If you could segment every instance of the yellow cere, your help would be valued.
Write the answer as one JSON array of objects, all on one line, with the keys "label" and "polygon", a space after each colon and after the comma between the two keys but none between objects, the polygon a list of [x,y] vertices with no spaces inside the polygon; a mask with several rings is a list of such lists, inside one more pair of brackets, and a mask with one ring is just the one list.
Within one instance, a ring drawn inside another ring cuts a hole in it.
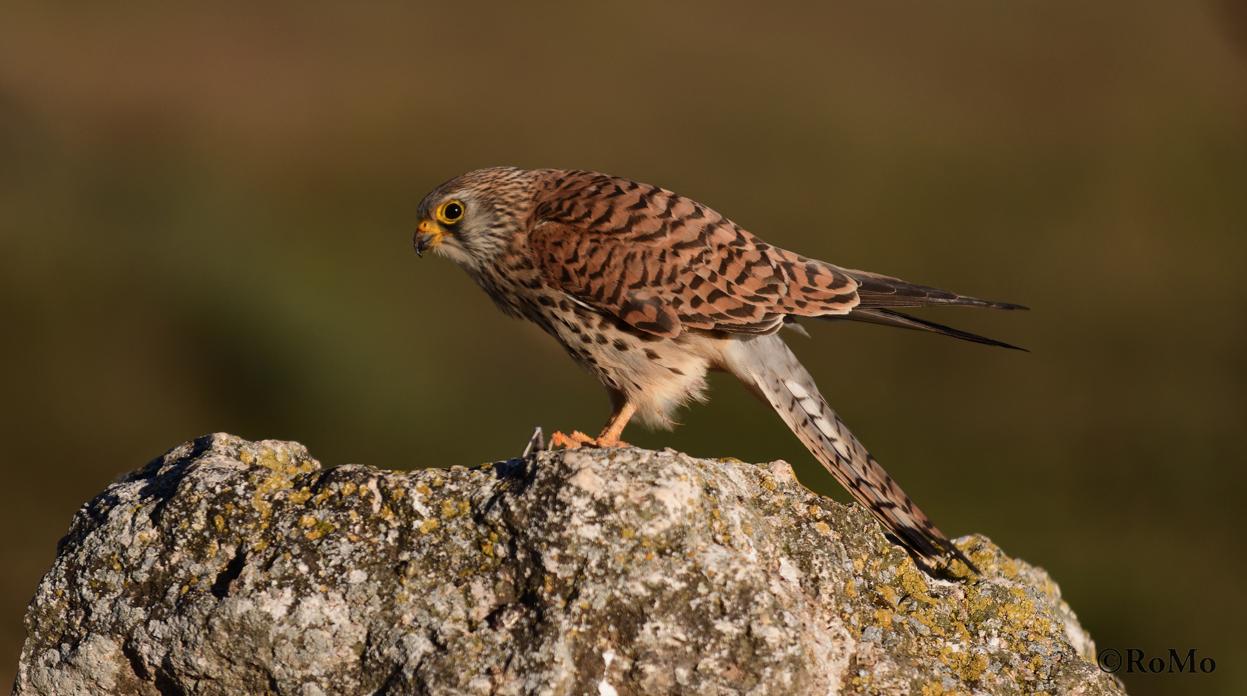
[{"label": "yellow cere", "polygon": [[429,247],[435,246],[440,243],[445,233],[441,226],[430,220],[422,220],[418,226],[418,232],[433,236]]}]

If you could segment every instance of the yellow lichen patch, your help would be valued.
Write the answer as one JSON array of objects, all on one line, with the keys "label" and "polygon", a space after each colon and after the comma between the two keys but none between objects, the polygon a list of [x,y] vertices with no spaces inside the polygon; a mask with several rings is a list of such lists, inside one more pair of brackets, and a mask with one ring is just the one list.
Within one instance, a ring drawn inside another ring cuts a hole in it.
[{"label": "yellow lichen patch", "polygon": [[499,536],[496,531],[490,531],[487,538],[482,541],[481,546],[481,551],[488,557],[493,558],[495,555],[495,544],[498,542]]},{"label": "yellow lichen patch", "polygon": [[774,480],[769,476],[763,476],[763,477],[759,485],[763,488],[771,492],[776,491],[778,487]]},{"label": "yellow lichen patch", "polygon": [[440,513],[442,518],[447,519],[451,519],[455,517],[459,514],[459,507],[454,500],[443,500],[440,507]]},{"label": "yellow lichen patch", "polygon": [[938,682],[929,682],[924,684],[920,692],[921,696],[962,696],[967,693],[956,689],[949,690],[944,687],[942,683]]},{"label": "yellow lichen patch", "polygon": [[1006,558],[998,564],[998,568],[1005,577],[1012,579],[1017,579],[1019,575],[1019,567],[1016,560],[1010,558]]},{"label": "yellow lichen patch", "polygon": [[340,489],[340,494],[344,497],[350,496],[355,494],[358,488],[356,483],[348,481],[343,483]]},{"label": "yellow lichen patch", "polygon": [[953,558],[945,570],[954,578],[959,579],[968,579],[973,578],[976,574],[965,562],[957,558]]},{"label": "yellow lichen patch", "polygon": [[832,529],[827,523],[820,520],[820,521],[814,523],[813,527],[818,533],[824,536],[832,537]]},{"label": "yellow lichen patch", "polygon": [[426,534],[435,530],[440,526],[438,519],[434,518],[426,518],[421,524],[418,531],[422,534]]},{"label": "yellow lichen patch", "polygon": [[989,661],[986,655],[981,653],[972,653],[962,650],[955,650],[949,646],[944,646],[939,655],[939,659],[955,674],[964,682],[975,682],[983,675],[989,665]]},{"label": "yellow lichen patch", "polygon": [[854,598],[858,596],[858,593],[856,583],[853,579],[849,579],[845,582],[844,591],[845,596],[849,598]]},{"label": "yellow lichen patch", "polygon": [[1039,654],[1033,655],[1028,664],[1030,668],[1033,672],[1038,672],[1043,669],[1045,662],[1044,657]]},{"label": "yellow lichen patch", "polygon": [[305,532],[305,537],[310,540],[316,540],[336,531],[337,526],[327,521],[317,520],[315,526]]},{"label": "yellow lichen patch", "polygon": [[632,527],[623,527],[620,532],[622,538],[627,539],[631,539],[635,536],[636,532]]},{"label": "yellow lichen patch", "polygon": [[998,574],[1015,580],[1019,573],[1019,567],[1016,561],[1004,556],[999,549],[982,537],[972,537],[971,541],[963,551],[977,567],[981,570],[983,575],[994,575]]},{"label": "yellow lichen patch", "polygon": [[971,640],[972,636],[965,623],[958,621],[951,621],[950,624],[956,639],[966,642]]},{"label": "yellow lichen patch", "polygon": [[251,498],[252,507],[261,514],[261,526],[265,526],[272,511],[272,504],[269,499],[274,492],[281,490],[289,489],[292,485],[291,476],[274,473],[260,482]]},{"label": "yellow lichen patch", "polygon": [[256,464],[265,468],[276,471],[284,468],[289,461],[288,454],[284,451],[275,451],[271,448],[267,447],[262,447],[256,455]]},{"label": "yellow lichen patch", "polygon": [[909,597],[926,604],[934,604],[935,600],[928,592],[926,581],[919,571],[911,563],[902,567],[899,577],[899,583],[904,593]]},{"label": "yellow lichen patch", "polygon": [[932,608],[928,606],[924,606],[910,613],[910,616],[924,626],[933,634],[939,636],[944,637],[948,634],[943,625],[940,624],[938,616]]},{"label": "yellow lichen patch", "polygon": [[420,483],[415,486],[417,492],[424,496],[432,495],[432,491],[430,487],[424,483]]},{"label": "yellow lichen patch", "polygon": [[301,489],[291,492],[288,497],[291,502],[297,505],[302,505],[308,501],[312,496],[310,489],[306,488],[301,488]]},{"label": "yellow lichen patch", "polygon": [[812,504],[807,506],[806,511],[809,515],[817,519],[823,517],[824,511],[821,507]]},{"label": "yellow lichen patch", "polygon": [[985,619],[993,604],[991,597],[987,593],[980,591],[975,585],[968,585],[965,589],[966,598],[965,605],[969,618],[976,623]]},{"label": "yellow lichen patch", "polygon": [[251,498],[252,507],[260,514],[262,523],[267,520],[271,513],[272,507],[271,503],[258,491]]},{"label": "yellow lichen patch", "polygon": [[876,595],[887,607],[895,607],[899,601],[898,593],[891,587],[886,585],[876,587]]},{"label": "yellow lichen patch", "polygon": [[893,612],[887,609],[879,608],[874,611],[874,618],[877,625],[881,628],[887,629],[891,627],[892,625],[894,615]]},{"label": "yellow lichen patch", "polygon": [[225,532],[225,520],[222,514],[216,514],[213,519],[214,526],[218,534]]},{"label": "yellow lichen patch", "polygon": [[1005,602],[1000,610],[1001,615],[1013,632],[1031,630],[1046,634],[1051,633],[1053,629],[1051,623],[1040,614],[1034,602],[1021,587],[1012,587],[1009,591],[1013,601]]}]

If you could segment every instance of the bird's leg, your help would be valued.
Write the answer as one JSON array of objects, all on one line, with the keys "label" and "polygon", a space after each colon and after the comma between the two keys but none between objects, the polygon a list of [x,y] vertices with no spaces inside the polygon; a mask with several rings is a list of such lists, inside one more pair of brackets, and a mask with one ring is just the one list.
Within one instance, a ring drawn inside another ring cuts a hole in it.
[{"label": "bird's leg", "polygon": [[617,402],[608,422],[597,438],[596,443],[597,447],[613,447],[628,446],[626,442],[619,440],[627,424],[637,409],[631,401],[623,399]]},{"label": "bird's leg", "polygon": [[551,447],[560,447],[566,449],[574,449],[584,446],[598,447],[602,448],[628,446],[620,438],[627,424],[636,411],[636,407],[623,394],[612,390],[610,395],[612,404],[612,414],[606,425],[597,438],[593,438],[579,431],[574,431],[569,435],[557,431],[551,435],[550,441]]}]

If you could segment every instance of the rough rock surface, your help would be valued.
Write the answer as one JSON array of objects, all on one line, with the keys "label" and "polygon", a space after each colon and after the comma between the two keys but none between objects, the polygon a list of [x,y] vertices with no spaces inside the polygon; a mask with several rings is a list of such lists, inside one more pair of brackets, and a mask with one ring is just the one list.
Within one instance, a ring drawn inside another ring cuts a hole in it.
[{"label": "rough rock surface", "polygon": [[787,463],[756,465],[634,449],[560,452],[479,467],[396,472],[355,465],[324,469],[297,442],[249,442],[221,433],[186,443],[108,488],[79,512],[29,610],[15,694],[596,694],[733,693],[776,694],[1123,693],[1118,683],[1094,667],[1092,642],[1044,571],[1006,557],[984,537],[967,537],[960,544],[985,574],[972,583],[937,581],[924,576],[863,510],[815,495],[797,484]]}]

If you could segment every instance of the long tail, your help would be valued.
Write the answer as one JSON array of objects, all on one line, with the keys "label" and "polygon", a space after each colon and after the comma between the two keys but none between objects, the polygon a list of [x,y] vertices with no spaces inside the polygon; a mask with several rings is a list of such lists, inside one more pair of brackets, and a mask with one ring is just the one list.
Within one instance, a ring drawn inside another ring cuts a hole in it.
[{"label": "long tail", "polygon": [[847,315],[828,315],[819,319],[836,320],[848,320],[929,332],[971,342],[1027,352],[1027,349],[1001,341],[944,325],[887,308],[875,308],[871,309],[855,309]]},{"label": "long tail", "polygon": [[769,403],[806,447],[854,498],[869,509],[927,572],[945,569],[950,558],[959,559],[977,573],[977,569],[928,518],[851,433],[821,395],[813,379],[780,337],[772,334],[733,340],[725,355],[725,367]]},{"label": "long tail", "polygon": [[952,305],[978,307],[1006,310],[1027,310],[1026,306],[1013,303],[985,300],[929,286],[921,285],[893,277],[871,272],[836,267],[841,271],[848,275],[858,282],[857,293],[860,301],[858,307],[863,309],[882,307],[916,307],[934,305]]}]

